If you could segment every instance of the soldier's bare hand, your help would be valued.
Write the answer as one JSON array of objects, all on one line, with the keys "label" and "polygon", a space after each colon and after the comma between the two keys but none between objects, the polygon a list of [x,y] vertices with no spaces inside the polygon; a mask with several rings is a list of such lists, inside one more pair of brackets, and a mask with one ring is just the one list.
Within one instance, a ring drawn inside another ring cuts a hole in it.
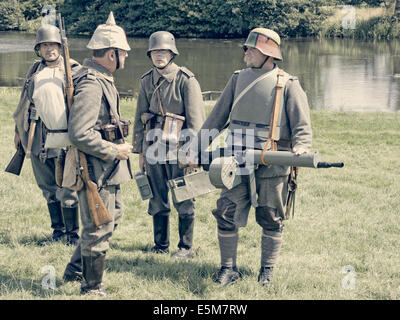
[{"label": "soldier's bare hand", "polygon": [[132,148],[133,150],[133,146],[127,143],[123,143],[125,144],[120,144],[116,145],[117,149],[117,159],[122,160],[127,160],[129,157],[129,153],[130,155]]},{"label": "soldier's bare hand", "polygon": [[190,149],[189,149],[186,154],[186,163],[189,168],[194,169],[199,168],[199,158],[198,153]]},{"label": "soldier's bare hand", "polygon": [[293,147],[292,150],[292,152],[296,154],[297,155],[299,155],[304,154],[309,152],[309,150],[305,148],[301,147]]}]

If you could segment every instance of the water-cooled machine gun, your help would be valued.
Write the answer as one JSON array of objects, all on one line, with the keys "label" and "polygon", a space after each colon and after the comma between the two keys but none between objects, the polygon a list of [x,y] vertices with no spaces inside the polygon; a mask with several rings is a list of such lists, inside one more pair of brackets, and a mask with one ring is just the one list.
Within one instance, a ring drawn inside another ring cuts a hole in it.
[{"label": "water-cooled machine gun", "polygon": [[[222,188],[231,189],[246,180],[249,184],[252,206],[257,207],[254,170],[261,165],[273,165],[288,166],[295,169],[290,173],[296,175],[299,167],[314,168],[343,168],[344,162],[331,163],[322,161],[322,157],[318,152],[308,153],[297,155],[289,151],[266,151],[249,149],[241,151],[232,152],[222,148],[218,148],[212,151],[201,152],[199,156],[200,164],[203,170],[174,179],[168,181],[175,202],[181,202]],[[294,192],[297,186],[293,184],[289,186],[289,197],[293,195],[293,202],[288,200],[288,205],[294,203]],[[181,150],[178,159],[185,159],[187,155],[185,151]],[[183,160],[179,163],[185,163]]]}]

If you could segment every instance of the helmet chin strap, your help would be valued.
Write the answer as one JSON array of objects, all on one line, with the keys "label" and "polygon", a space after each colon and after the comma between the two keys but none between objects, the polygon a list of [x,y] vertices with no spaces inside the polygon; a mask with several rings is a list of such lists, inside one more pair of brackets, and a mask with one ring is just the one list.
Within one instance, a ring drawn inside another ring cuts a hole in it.
[{"label": "helmet chin strap", "polygon": [[163,67],[158,67],[154,65],[154,62],[153,65],[154,67],[160,70],[163,70],[171,64],[175,57],[175,55],[173,55],[169,62]]},{"label": "helmet chin strap", "polygon": [[117,48],[114,48],[114,52],[116,56],[116,69],[117,71],[120,67],[120,65],[119,52]]},{"label": "helmet chin strap", "polygon": [[252,67],[255,69],[262,69],[262,68],[265,64],[267,61],[269,57],[270,56],[266,56],[266,57],[263,63],[258,67]]},{"label": "helmet chin strap", "polygon": [[56,62],[60,60],[61,55],[59,55],[56,59],[52,60],[47,60],[43,57],[40,55],[38,56],[42,58],[42,61],[44,64]]}]

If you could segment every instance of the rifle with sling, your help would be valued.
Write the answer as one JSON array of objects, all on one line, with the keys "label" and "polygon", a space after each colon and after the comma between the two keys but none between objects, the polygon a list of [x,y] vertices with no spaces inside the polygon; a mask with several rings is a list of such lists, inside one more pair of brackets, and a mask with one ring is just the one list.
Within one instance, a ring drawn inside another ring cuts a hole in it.
[{"label": "rifle with sling", "polygon": [[[86,156],[82,151],[76,150],[79,156],[78,158],[80,165],[82,179],[86,188],[86,194],[89,208],[93,221],[96,226],[99,226],[112,221],[112,219],[104,203],[99,194],[97,184],[90,179]],[[71,67],[68,44],[65,32],[63,21],[60,14],[57,16],[61,38],[62,54],[64,59],[65,75],[66,75],[65,86],[66,98],[68,110],[70,111],[73,101],[74,88],[73,84]]]},{"label": "rifle with sling", "polygon": [[38,120],[38,116],[37,113],[36,108],[32,107],[30,109],[30,124],[28,136],[28,141],[27,145],[26,158],[30,158],[33,141],[35,131]]}]

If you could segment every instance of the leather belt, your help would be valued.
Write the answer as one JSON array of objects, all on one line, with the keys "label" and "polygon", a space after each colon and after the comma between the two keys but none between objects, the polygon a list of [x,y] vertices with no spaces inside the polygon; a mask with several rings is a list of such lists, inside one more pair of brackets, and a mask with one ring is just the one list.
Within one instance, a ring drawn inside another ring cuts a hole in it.
[{"label": "leather belt", "polygon": [[[248,126],[252,123],[249,122],[236,120],[232,120],[232,123],[244,126]],[[256,127],[261,128],[268,128],[269,126],[270,125],[262,124],[255,124]]]}]

